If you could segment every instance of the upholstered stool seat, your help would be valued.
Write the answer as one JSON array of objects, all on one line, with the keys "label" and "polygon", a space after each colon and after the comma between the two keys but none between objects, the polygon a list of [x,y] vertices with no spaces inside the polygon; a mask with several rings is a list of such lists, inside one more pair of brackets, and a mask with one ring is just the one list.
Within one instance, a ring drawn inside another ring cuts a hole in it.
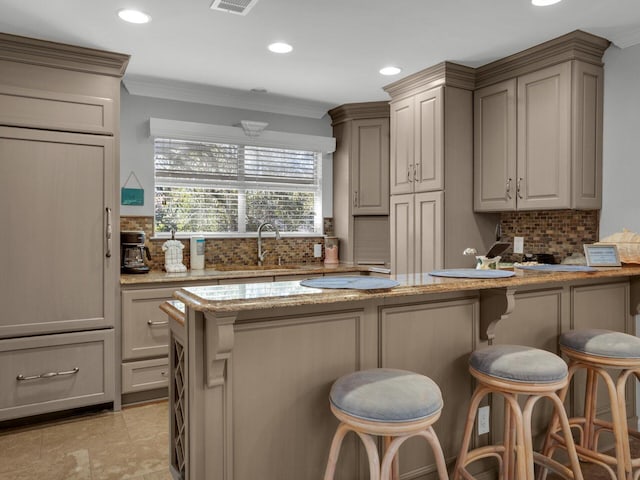
[{"label": "upholstered stool seat", "polygon": [[[640,433],[628,428],[625,395],[625,386],[630,377],[640,378],[640,338],[624,333],[600,329],[585,329],[566,332],[560,336],[560,349],[569,359],[569,382],[580,369],[586,371],[585,399],[582,415],[577,415],[569,419],[570,426],[579,434],[576,447],[579,457],[583,460],[595,463],[604,468],[614,480],[638,479],[640,475],[640,458],[631,458],[629,436],[640,438]],[[566,437],[558,428],[558,420],[554,417],[545,441],[543,453],[552,456],[556,448],[566,448]],[[596,416],[598,379],[602,380],[607,389],[609,404],[611,411],[611,422]],[[609,449],[611,445],[600,445],[600,435],[603,431],[612,433],[615,449],[612,455],[604,453],[603,449]],[[560,397],[563,401],[568,392],[569,384],[560,393]],[[617,380],[612,376],[612,372],[617,372]]]},{"label": "upholstered stool seat", "polygon": [[[549,398],[565,432],[570,432],[563,405],[556,392],[566,385],[568,374],[567,365],[560,357],[550,352],[530,347],[517,345],[497,345],[477,350],[472,353],[469,360],[469,370],[478,382],[470,404],[461,449],[454,472],[454,479],[462,478],[467,479],[474,478],[467,468],[472,463],[482,458],[492,457],[498,460],[499,478],[505,479],[534,480],[534,463],[538,463],[568,479],[583,480],[577,455],[568,441],[569,467],[533,451],[531,421],[534,405],[542,398]],[[502,396],[505,402],[505,417],[502,443],[469,450],[473,430],[478,408],[483,399],[490,394]],[[527,396],[523,408],[518,401],[518,396]]]},{"label": "upholstered stool seat", "polygon": [[[351,430],[360,437],[368,454],[370,475],[371,480],[398,478],[397,452],[404,441],[415,436],[420,436],[426,439],[433,450],[440,480],[448,479],[443,452],[432,426],[440,416],[443,405],[442,395],[436,383],[426,376],[403,370],[379,368],[354,372],[340,378],[333,384],[330,394],[330,408],[340,423],[332,441],[325,477],[325,480],[333,479],[343,437]],[[385,452],[381,463],[373,436],[381,436],[385,438]]]}]

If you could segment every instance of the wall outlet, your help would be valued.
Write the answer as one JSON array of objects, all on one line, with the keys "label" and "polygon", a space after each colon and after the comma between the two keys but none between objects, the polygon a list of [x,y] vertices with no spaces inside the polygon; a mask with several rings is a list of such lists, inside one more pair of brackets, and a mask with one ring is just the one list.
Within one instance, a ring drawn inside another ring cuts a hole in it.
[{"label": "wall outlet", "polygon": [[524,253],[524,237],[514,237],[513,253],[522,254]]},{"label": "wall outlet", "polygon": [[322,245],[320,244],[314,244],[314,257],[316,258],[320,258],[322,255]]},{"label": "wall outlet", "polygon": [[478,435],[488,434],[490,430],[490,406],[487,405],[479,408],[478,410],[477,425]]}]

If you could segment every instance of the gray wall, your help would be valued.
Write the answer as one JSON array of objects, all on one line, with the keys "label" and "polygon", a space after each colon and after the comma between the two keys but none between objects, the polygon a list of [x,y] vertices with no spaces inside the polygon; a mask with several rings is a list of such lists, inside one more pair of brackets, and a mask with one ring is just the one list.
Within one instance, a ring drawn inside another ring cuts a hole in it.
[{"label": "gray wall", "polygon": [[600,222],[600,237],[603,238],[624,228],[640,233],[640,51],[640,44],[624,49],[611,46],[605,54],[604,116],[603,163],[603,205]]},{"label": "gray wall", "polygon": [[[234,126],[244,120],[268,122],[267,130],[331,137],[332,133],[330,118],[326,114],[321,120],[246,110],[130,95],[123,86],[121,90],[121,107],[120,186],[124,183],[132,170],[144,187],[144,206],[121,206],[121,216],[153,216],[154,212],[153,198],[154,194],[153,142],[149,130],[149,117],[230,126]],[[332,216],[332,165],[330,157],[323,162],[323,217]],[[131,180],[126,186],[135,188],[135,181]]]}]

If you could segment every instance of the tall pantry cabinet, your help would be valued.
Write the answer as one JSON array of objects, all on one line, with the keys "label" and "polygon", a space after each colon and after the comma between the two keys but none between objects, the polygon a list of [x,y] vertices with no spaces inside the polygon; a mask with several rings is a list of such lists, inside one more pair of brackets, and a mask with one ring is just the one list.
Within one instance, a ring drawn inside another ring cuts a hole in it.
[{"label": "tall pantry cabinet", "polygon": [[387,265],[389,260],[389,102],[362,102],[342,105],[329,111],[332,120],[333,134],[336,139],[336,150],[333,156],[334,233],[340,240],[339,254],[341,262],[358,264],[379,265]]},{"label": "tall pantry cabinet", "polygon": [[0,34],[0,211],[1,239],[0,264],[4,273],[0,277],[0,301],[3,311],[0,321],[0,421],[20,417],[94,404],[109,403],[115,400],[115,309],[119,272],[118,145],[120,81],[128,62],[128,56],[4,34]]},{"label": "tall pantry cabinet", "polygon": [[474,69],[449,62],[443,62],[384,87],[391,97],[390,128],[390,226],[391,268],[394,275],[427,272],[435,269],[473,266],[473,260],[463,256],[464,248],[471,247],[483,252],[492,244],[498,217],[473,213],[473,93],[475,76]]}]

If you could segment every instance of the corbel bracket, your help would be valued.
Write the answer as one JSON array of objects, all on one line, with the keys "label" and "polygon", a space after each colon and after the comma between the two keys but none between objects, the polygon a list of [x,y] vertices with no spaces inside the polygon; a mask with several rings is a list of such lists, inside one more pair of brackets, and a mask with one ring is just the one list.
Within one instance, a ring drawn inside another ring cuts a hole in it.
[{"label": "corbel bracket", "polygon": [[481,339],[486,340],[491,344],[495,337],[495,328],[499,321],[506,320],[513,311],[515,304],[515,288],[502,288],[498,289],[481,290],[480,294],[480,335]]},{"label": "corbel bracket", "polygon": [[204,314],[205,319],[204,328],[204,341],[205,377],[206,385],[210,388],[225,384],[227,373],[227,361],[230,357],[234,344],[234,326],[237,316],[237,312],[223,313],[218,312],[214,313],[209,312]]}]

